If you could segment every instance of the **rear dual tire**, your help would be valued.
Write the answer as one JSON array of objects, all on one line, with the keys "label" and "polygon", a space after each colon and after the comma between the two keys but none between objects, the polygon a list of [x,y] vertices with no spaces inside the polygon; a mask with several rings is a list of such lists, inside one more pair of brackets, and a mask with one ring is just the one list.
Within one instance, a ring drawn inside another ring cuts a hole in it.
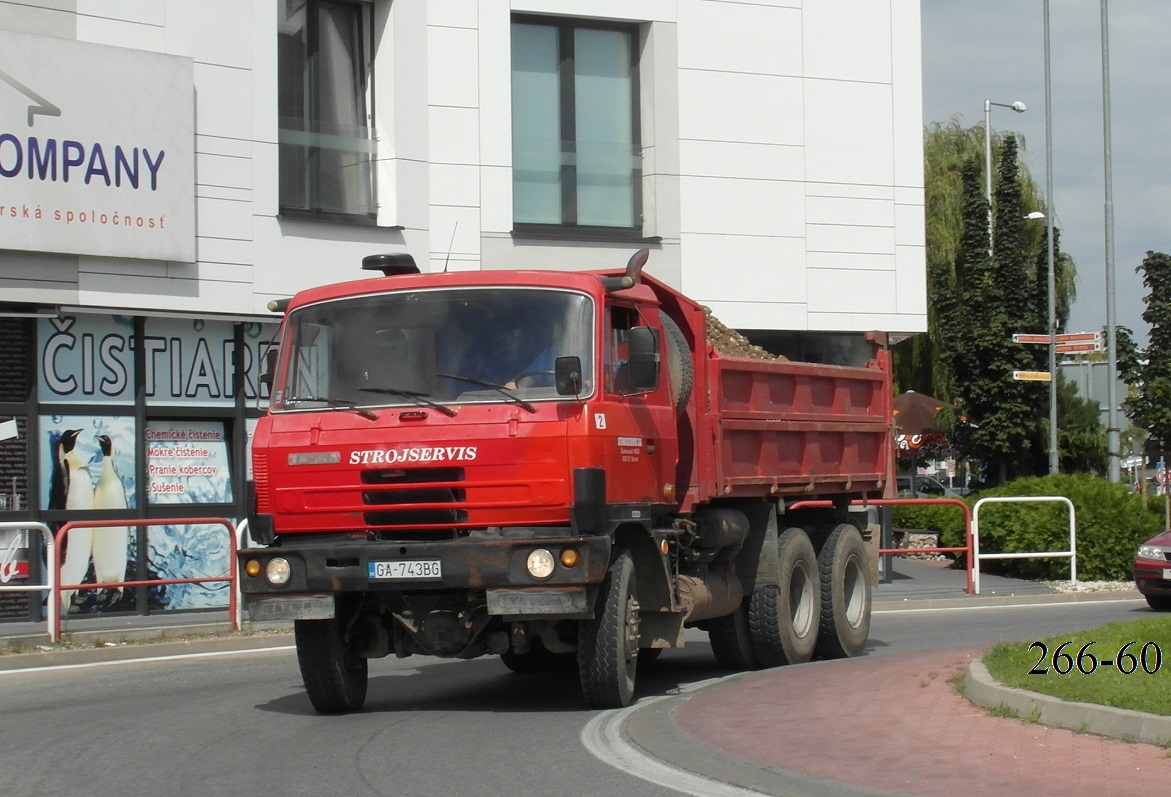
[{"label": "rear dual tire", "polygon": [[807,662],[812,658],[817,643],[821,606],[821,591],[817,556],[808,535],[800,528],[790,528],[780,534],[777,546],[777,583],[758,587],[748,599],[748,632],[754,654],[761,667],[770,667]]},{"label": "rear dual tire", "polygon": [[834,528],[823,543],[818,559],[821,594],[821,617],[816,652],[819,658],[842,658],[858,656],[863,652],[868,638],[871,618],[871,589],[868,555],[860,533],[854,525],[842,524]]}]

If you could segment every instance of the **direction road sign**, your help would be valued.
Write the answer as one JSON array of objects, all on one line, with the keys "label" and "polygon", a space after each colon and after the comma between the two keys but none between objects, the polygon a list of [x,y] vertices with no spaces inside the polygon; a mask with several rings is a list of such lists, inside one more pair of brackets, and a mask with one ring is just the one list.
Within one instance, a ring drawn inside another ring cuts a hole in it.
[{"label": "direction road sign", "polygon": [[1043,334],[1021,333],[1014,333],[1012,336],[1013,342],[1018,343],[1041,344],[1047,344],[1051,341],[1049,335]]},{"label": "direction road sign", "polygon": [[1051,381],[1051,376],[1049,372],[1045,371],[1027,371],[1013,370],[1013,379],[1021,381],[1042,381],[1046,382]]},{"label": "direction road sign", "polygon": [[1101,332],[1082,332],[1080,333],[1066,333],[1058,334],[1054,337],[1057,343],[1070,343],[1101,342]]},{"label": "direction road sign", "polygon": [[1055,353],[1085,353],[1102,351],[1102,347],[1095,343],[1070,343],[1066,344],[1058,344],[1054,347]]}]

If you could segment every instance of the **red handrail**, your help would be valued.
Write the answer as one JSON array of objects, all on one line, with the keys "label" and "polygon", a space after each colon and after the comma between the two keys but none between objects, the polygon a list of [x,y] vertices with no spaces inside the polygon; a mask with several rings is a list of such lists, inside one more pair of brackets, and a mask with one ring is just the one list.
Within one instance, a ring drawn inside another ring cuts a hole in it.
[{"label": "red handrail", "polygon": [[[896,498],[892,499],[867,499],[851,501],[851,505],[856,506],[925,505],[956,505],[963,508],[966,546],[960,547],[947,547],[900,549],[879,549],[879,554],[932,553],[945,553],[962,552],[966,553],[966,592],[970,595],[974,594],[973,565],[972,513],[970,508],[963,500],[956,498],[928,499],[913,498]],[[834,505],[832,501],[824,500],[797,501],[786,508],[790,510],[804,508],[828,508]]]},{"label": "red handrail", "polygon": [[[237,541],[234,527],[228,519],[214,517],[197,517],[193,518],[171,518],[128,520],[84,520],[66,522],[56,533],[56,552],[52,563],[55,586],[50,595],[50,600],[60,603],[60,592],[65,589],[74,590],[88,590],[118,587],[163,585],[172,584],[218,582],[225,581],[229,583],[229,602],[228,609],[232,631],[239,629],[235,610],[237,573],[236,566]],[[142,527],[158,525],[191,525],[206,524],[223,526],[228,531],[229,545],[229,563],[227,576],[198,578],[141,580],[84,584],[61,584],[61,551],[68,532],[74,528]],[[54,622],[53,639],[60,639],[61,629],[61,611],[51,612]]]}]

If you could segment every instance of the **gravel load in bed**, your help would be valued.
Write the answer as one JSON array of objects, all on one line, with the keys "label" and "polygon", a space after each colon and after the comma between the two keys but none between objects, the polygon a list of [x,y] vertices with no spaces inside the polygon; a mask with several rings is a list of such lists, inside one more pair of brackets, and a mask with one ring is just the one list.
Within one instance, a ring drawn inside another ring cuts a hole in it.
[{"label": "gravel load in bed", "polygon": [[750,342],[745,336],[733,329],[729,328],[720,321],[714,317],[710,308],[704,306],[708,339],[711,344],[720,351],[728,355],[761,359],[783,359]]}]

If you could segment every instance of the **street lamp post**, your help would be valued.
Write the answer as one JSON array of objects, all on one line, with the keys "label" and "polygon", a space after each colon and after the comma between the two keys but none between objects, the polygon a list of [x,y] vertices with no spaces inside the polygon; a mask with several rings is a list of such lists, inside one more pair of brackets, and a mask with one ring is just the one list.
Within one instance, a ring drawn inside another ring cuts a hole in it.
[{"label": "street lamp post", "polygon": [[985,161],[986,197],[988,208],[988,252],[990,259],[993,254],[993,224],[992,201],[992,166],[991,111],[992,106],[1007,108],[1017,113],[1023,113],[1026,109],[1026,104],[1020,101],[1016,101],[1009,104],[990,101],[987,98],[984,102],[985,130]]},{"label": "street lamp post", "polygon": [[1044,101],[1046,164],[1046,199],[1049,211],[1046,218],[1048,315],[1049,346],[1048,363],[1050,374],[1049,397],[1049,474],[1058,474],[1060,466],[1057,421],[1057,399],[1058,377],[1056,365],[1056,291],[1054,223],[1053,156],[1052,102],[1051,91],[1050,0],[1043,1],[1044,64]]},{"label": "street lamp post", "polygon": [[1120,432],[1118,415],[1117,378],[1117,348],[1114,243],[1114,214],[1113,203],[1109,47],[1108,1],[1100,0],[1102,52],[1104,182],[1105,190],[1105,267],[1106,287],[1107,389],[1108,418],[1107,435],[1108,481],[1115,483],[1121,482]]}]

